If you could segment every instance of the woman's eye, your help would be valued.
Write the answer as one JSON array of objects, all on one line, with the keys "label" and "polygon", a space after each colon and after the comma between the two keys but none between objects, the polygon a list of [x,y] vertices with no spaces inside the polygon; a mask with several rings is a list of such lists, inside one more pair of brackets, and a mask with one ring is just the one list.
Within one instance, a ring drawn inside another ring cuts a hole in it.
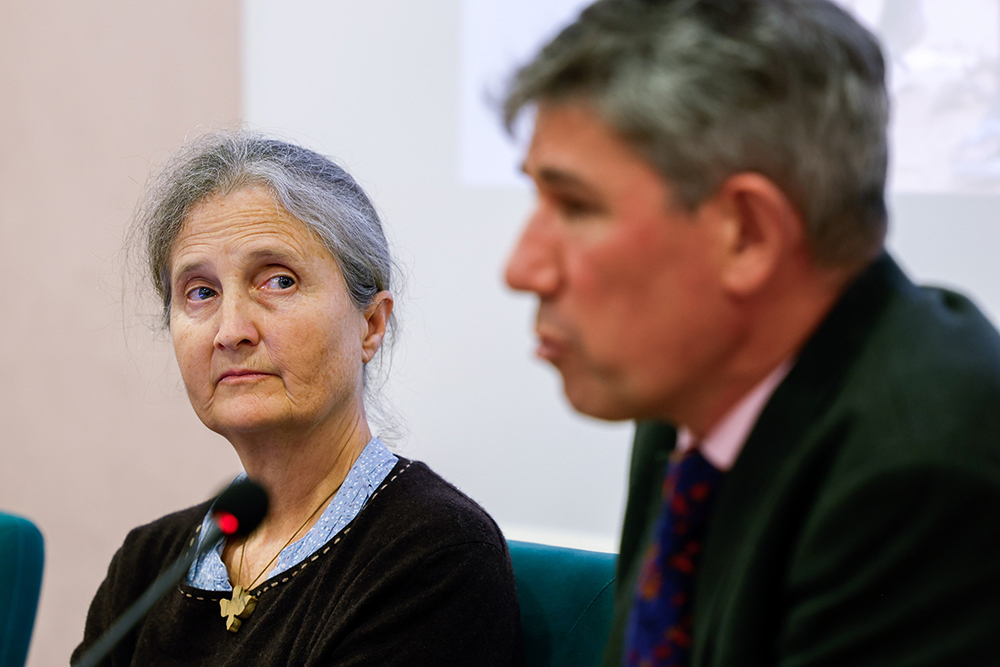
[{"label": "woman's eye", "polygon": [[291,288],[295,283],[294,279],[285,275],[279,275],[271,278],[265,283],[265,287],[272,289],[283,290]]},{"label": "woman's eye", "polygon": [[216,295],[216,292],[210,288],[204,286],[200,286],[188,291],[187,298],[194,301],[204,301]]}]

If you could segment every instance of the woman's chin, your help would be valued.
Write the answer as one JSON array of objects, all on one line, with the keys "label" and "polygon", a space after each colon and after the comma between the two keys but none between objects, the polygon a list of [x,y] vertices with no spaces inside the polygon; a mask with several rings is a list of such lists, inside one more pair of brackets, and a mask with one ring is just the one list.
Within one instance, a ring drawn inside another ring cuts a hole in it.
[{"label": "woman's chin", "polygon": [[231,440],[235,437],[242,437],[254,435],[265,435],[287,429],[291,426],[287,415],[267,410],[262,410],[258,408],[253,410],[213,410],[211,414],[199,415],[203,423],[211,430]]}]

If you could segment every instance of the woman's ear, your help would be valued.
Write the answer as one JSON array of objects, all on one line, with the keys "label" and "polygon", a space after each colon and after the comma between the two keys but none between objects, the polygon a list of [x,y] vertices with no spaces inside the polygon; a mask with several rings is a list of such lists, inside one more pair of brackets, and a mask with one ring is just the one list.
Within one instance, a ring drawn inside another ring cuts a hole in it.
[{"label": "woman's ear", "polygon": [[385,336],[392,311],[394,302],[391,292],[384,290],[377,293],[365,310],[364,314],[367,325],[362,341],[362,357],[364,363],[368,363],[374,356],[381,346]]},{"label": "woman's ear", "polygon": [[758,173],[744,172],[729,177],[703,205],[705,211],[716,217],[715,223],[720,236],[720,275],[722,287],[735,297],[751,296],[767,284],[774,275],[782,260],[788,253],[797,251],[805,238],[804,227],[801,215],[788,197],[773,181]]}]

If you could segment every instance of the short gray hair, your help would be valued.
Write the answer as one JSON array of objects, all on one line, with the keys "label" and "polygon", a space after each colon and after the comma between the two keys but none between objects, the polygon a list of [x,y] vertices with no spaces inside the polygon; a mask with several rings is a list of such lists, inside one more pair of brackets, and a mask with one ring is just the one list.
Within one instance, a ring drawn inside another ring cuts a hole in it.
[{"label": "short gray hair", "polygon": [[783,190],[804,217],[809,244],[817,261],[829,265],[854,264],[870,258],[882,248],[888,222],[884,194],[887,163],[888,102],[884,80],[885,64],[877,40],[839,7],[826,0],[600,0],[589,7],[514,76],[504,103],[504,118],[509,129],[525,105],[538,101],[579,103],[591,107],[654,166],[676,190],[682,204],[692,209],[712,193],[731,175],[745,170],[763,174]]},{"label": "short gray hair", "polygon": [[311,150],[256,133],[244,131],[207,133],[182,148],[151,183],[136,216],[134,232],[139,234],[144,245],[149,276],[162,303],[164,323],[168,322],[171,302],[170,255],[175,241],[190,211],[198,204],[214,196],[224,196],[246,187],[265,186],[282,208],[317,234],[338,263],[354,306],[362,311],[380,290],[390,290],[393,274],[393,263],[379,216],[369,198],[349,173],[329,159]]}]

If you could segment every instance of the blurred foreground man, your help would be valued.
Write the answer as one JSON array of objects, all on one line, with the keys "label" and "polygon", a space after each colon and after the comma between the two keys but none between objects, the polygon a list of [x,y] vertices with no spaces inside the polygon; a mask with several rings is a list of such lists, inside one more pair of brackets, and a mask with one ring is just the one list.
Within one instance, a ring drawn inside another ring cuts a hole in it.
[{"label": "blurred foreground man", "polygon": [[538,105],[534,136],[523,167],[536,184],[539,198],[505,270],[509,286],[538,295],[538,355],[560,370],[568,398],[578,411],[600,418],[645,420],[637,430],[621,550],[615,620],[605,659],[606,665],[1000,665],[1000,337],[973,304],[953,292],[915,287],[884,252],[887,103],[882,55],[874,38],[834,4],[821,0],[603,0],[593,5],[516,75],[505,105],[508,124],[528,105]]}]

